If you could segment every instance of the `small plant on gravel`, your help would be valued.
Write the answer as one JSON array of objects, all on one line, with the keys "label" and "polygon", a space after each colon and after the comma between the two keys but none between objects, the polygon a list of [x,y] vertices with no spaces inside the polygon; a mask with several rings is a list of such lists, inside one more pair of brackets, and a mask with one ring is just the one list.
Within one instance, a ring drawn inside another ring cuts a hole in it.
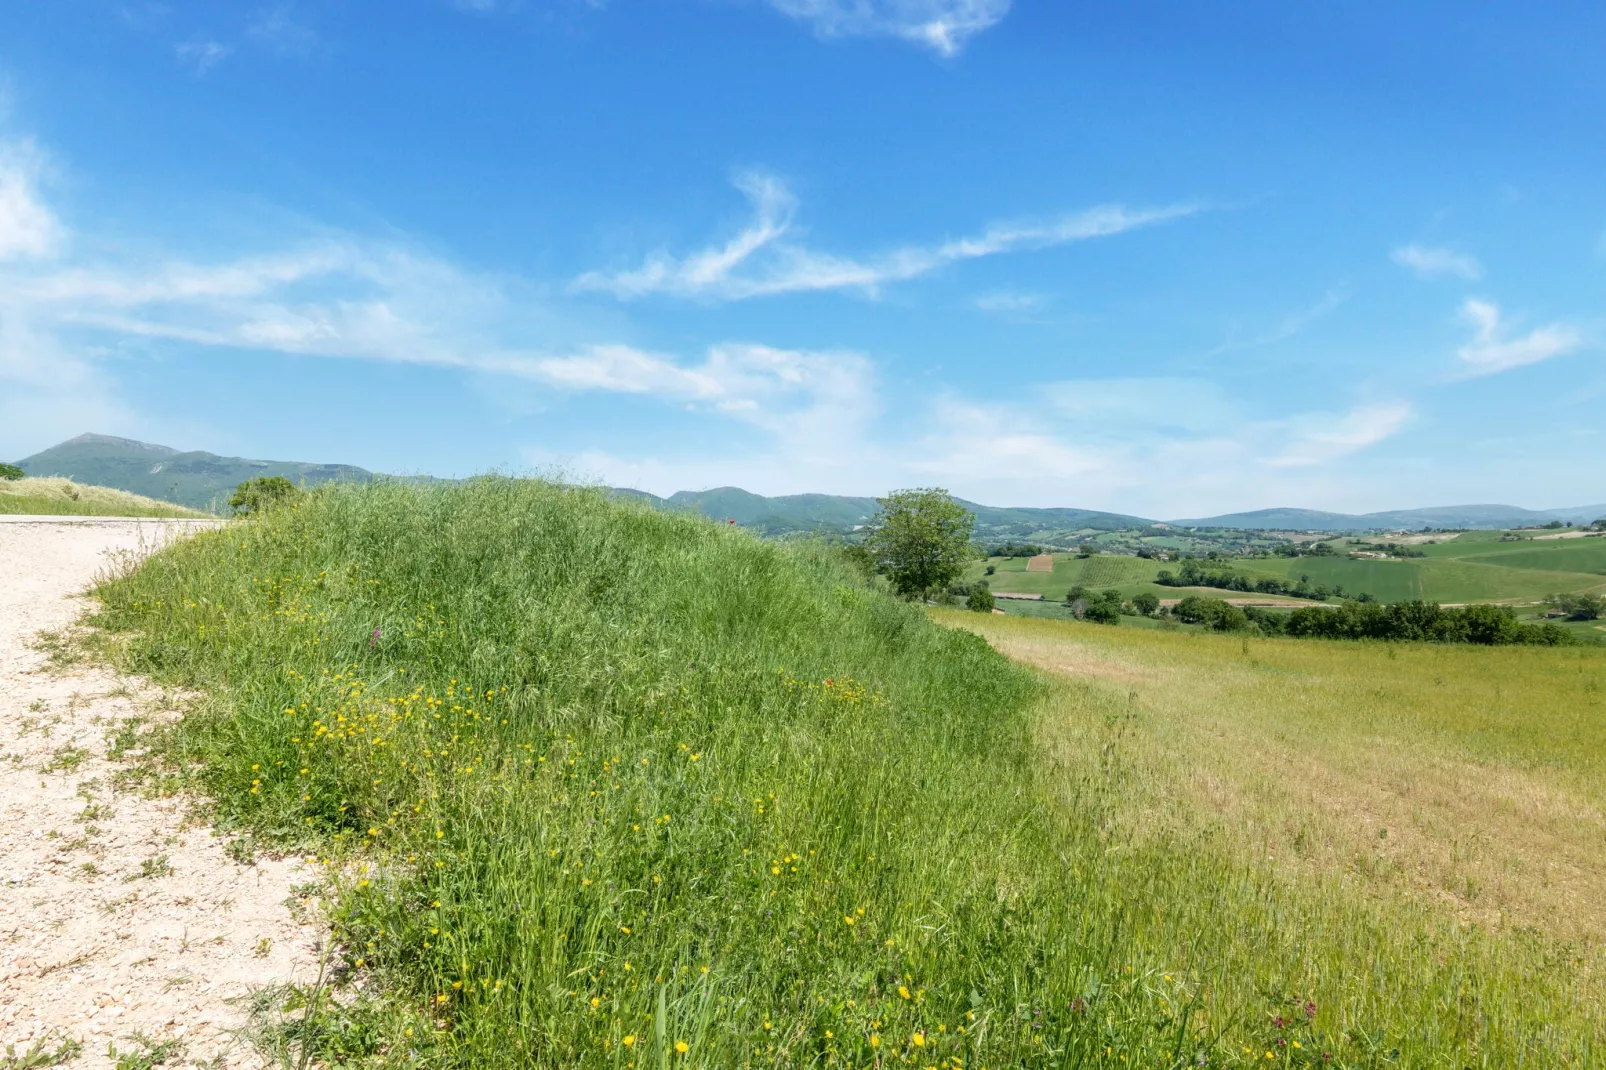
[{"label": "small plant on gravel", "polygon": [[71,772],[77,769],[84,759],[88,756],[88,752],[74,745],[66,745],[54,751],[50,761],[44,770],[48,772]]},{"label": "small plant on gravel", "polygon": [[258,941],[254,949],[254,955],[259,958],[264,958],[271,954],[272,948],[272,939],[265,937]]},{"label": "small plant on gravel", "polygon": [[31,1047],[19,1054],[12,1043],[7,1045],[4,1056],[0,1058],[0,1070],[32,1070],[60,1065],[78,1057],[82,1051],[82,1044],[74,1038],[62,1038],[53,1044],[49,1037],[41,1037],[35,1041]]},{"label": "small plant on gravel", "polygon": [[129,752],[141,746],[140,730],[145,721],[142,717],[134,716],[123,720],[106,735],[107,759],[111,761],[121,761]]},{"label": "small plant on gravel", "polygon": [[108,1044],[107,1057],[112,1060],[117,1070],[150,1070],[154,1067],[164,1065],[177,1058],[182,1052],[182,1042],[176,1038],[157,1041],[140,1032],[135,1032],[126,1039],[136,1045],[137,1049],[119,1051],[115,1043]]},{"label": "small plant on gravel", "polygon": [[74,819],[77,822],[86,824],[98,820],[106,820],[113,816],[114,812],[109,806],[102,804],[92,804],[84,808]]},{"label": "small plant on gravel", "polygon": [[139,872],[130,875],[124,880],[129,881],[141,879],[157,878],[169,875],[172,871],[166,855],[162,855],[142,860]]},{"label": "small plant on gravel", "polygon": [[225,847],[225,853],[233,860],[242,865],[254,865],[256,860],[255,847],[251,839],[242,837],[230,841]]}]

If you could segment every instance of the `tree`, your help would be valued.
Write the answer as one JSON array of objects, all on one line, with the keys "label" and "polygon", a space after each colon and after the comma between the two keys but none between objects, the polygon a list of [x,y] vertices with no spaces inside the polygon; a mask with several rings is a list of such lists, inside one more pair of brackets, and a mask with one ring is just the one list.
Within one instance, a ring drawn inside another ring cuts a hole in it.
[{"label": "tree", "polygon": [[1082,615],[1083,619],[1102,624],[1116,625],[1120,623],[1122,602],[1119,593],[1114,590],[1105,590],[1097,594],[1087,602]]},{"label": "tree", "polygon": [[976,586],[971,589],[966,602],[967,608],[973,611],[984,613],[989,613],[995,609],[996,603],[994,596],[986,586]]},{"label": "tree", "polygon": [[0,479],[8,481],[14,481],[24,478],[25,472],[19,467],[15,465],[7,463],[0,463]]},{"label": "tree", "polygon": [[292,501],[302,492],[285,477],[280,476],[257,477],[238,484],[228,503],[239,514],[255,514]]},{"label": "tree", "polygon": [[1142,616],[1153,616],[1159,607],[1160,601],[1158,596],[1152,592],[1144,591],[1134,596],[1131,601],[1134,609]]},{"label": "tree", "polygon": [[970,555],[970,541],[976,518],[940,488],[917,488],[895,492],[878,500],[881,511],[866,540],[880,572],[884,573],[900,596],[920,597],[933,589],[944,588],[960,575]]}]

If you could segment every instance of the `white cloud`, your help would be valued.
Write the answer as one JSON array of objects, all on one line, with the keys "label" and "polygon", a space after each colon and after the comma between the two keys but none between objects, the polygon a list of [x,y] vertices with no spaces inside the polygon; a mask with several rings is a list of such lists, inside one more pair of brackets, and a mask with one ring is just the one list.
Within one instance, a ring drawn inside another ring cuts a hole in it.
[{"label": "white cloud", "polygon": [[1505,338],[1500,309],[1492,303],[1470,298],[1463,304],[1462,315],[1474,328],[1474,339],[1457,351],[1471,375],[1488,375],[1539,362],[1573,351],[1581,345],[1582,339],[1576,330],[1564,324],[1553,324],[1541,327],[1517,338]]},{"label": "white cloud", "polygon": [[63,237],[63,231],[55,216],[39,199],[38,183],[43,167],[42,155],[31,142],[0,144],[0,261],[26,257],[46,257],[57,251]]},{"label": "white cloud", "polygon": [[180,63],[199,75],[203,75],[233,53],[232,47],[214,40],[199,40],[179,44],[175,49],[175,53]]},{"label": "white cloud", "polygon": [[1008,15],[1013,0],[769,0],[771,6],[790,17],[810,24],[821,37],[862,36],[884,36],[897,38],[926,47],[945,57],[955,56],[971,37],[992,27]]},{"label": "white cloud", "polygon": [[1292,438],[1281,452],[1267,459],[1265,463],[1274,468],[1310,468],[1340,459],[1386,440],[1407,424],[1415,410],[1403,400],[1360,405],[1344,414],[1313,414],[1286,421]]},{"label": "white cloud", "polygon": [[[279,252],[208,263],[168,258],[93,263],[40,261],[0,269],[0,383],[39,390],[51,384],[86,387],[97,381],[94,364],[65,354],[161,341],[183,345],[437,366],[521,379],[565,393],[602,392],[633,394],[733,420],[767,433],[778,447],[807,450],[816,441],[859,436],[876,410],[873,370],[865,357],[844,351],[806,352],[741,342],[714,346],[693,362],[623,344],[593,344],[580,340],[589,332],[548,312],[539,288],[517,279],[478,274],[397,244],[326,233]],[[15,244],[28,252],[44,249],[35,241]]]},{"label": "white cloud", "polygon": [[995,291],[978,295],[972,301],[972,306],[981,311],[994,313],[1017,314],[1035,311],[1041,308],[1048,302],[1042,294],[1007,291]]},{"label": "white cloud", "polygon": [[296,3],[285,2],[262,11],[246,30],[251,37],[281,56],[304,58],[322,50],[326,44],[318,31],[298,17]]},{"label": "white cloud", "polygon": [[1391,258],[1396,264],[1409,269],[1424,278],[1451,276],[1473,281],[1480,279],[1483,274],[1483,267],[1476,257],[1440,247],[1428,247],[1415,244],[1409,244],[1395,249],[1391,252]]},{"label": "white cloud", "polygon": [[782,180],[762,173],[746,173],[735,181],[753,206],[753,220],[728,242],[679,258],[663,252],[650,255],[641,267],[616,273],[588,272],[574,281],[574,290],[603,291],[625,300],[657,293],[683,297],[731,301],[786,293],[854,289],[873,295],[885,284],[913,279],[954,263],[1021,250],[1038,249],[1110,235],[1187,216],[1199,210],[1196,206],[1184,205],[1139,209],[1116,205],[1100,206],[1047,221],[993,224],[977,235],[928,246],[907,246],[864,260],[816,252],[787,239],[794,229],[796,201]]}]

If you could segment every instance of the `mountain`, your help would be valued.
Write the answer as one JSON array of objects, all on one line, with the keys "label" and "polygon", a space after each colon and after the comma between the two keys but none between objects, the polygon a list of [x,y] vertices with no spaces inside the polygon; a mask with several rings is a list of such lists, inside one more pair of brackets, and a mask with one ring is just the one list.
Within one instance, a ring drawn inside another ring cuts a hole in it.
[{"label": "mountain", "polygon": [[[374,472],[350,465],[256,460],[195,451],[183,452],[164,446],[98,434],[84,434],[17,462],[28,476],[66,475],[79,483],[115,488],[200,509],[220,508],[237,484],[253,477],[281,475],[296,483],[311,485],[337,480],[367,482],[377,477]],[[1463,505],[1354,515],[1293,508],[1276,508],[1170,522],[1178,527],[1277,530],[1353,531],[1417,528],[1498,528],[1537,525],[1556,520],[1586,523],[1606,516],[1606,505],[1539,511],[1504,505]],[[818,532],[848,533],[870,521],[878,511],[875,498],[810,493],[767,497],[731,486],[701,491],[680,491],[665,499],[634,489],[611,488],[614,495],[648,501],[658,508],[691,510],[771,536]],[[975,515],[977,540],[990,543],[1014,539],[1069,546],[1090,532],[1145,528],[1154,522],[1137,516],[1071,508],[997,507],[962,501]]]},{"label": "mountain", "polygon": [[375,478],[372,472],[350,465],[271,461],[222,456],[202,451],[181,452],[168,447],[104,435],[84,434],[16,462],[29,476],[66,476],[81,484],[110,487],[199,509],[222,509],[230,492],[242,481],[261,476],[283,476],[296,483],[309,485],[338,480],[367,482]]},{"label": "mountain", "polygon": [[1288,531],[1341,531],[1369,527],[1360,516],[1288,507],[1279,507],[1210,517],[1181,519],[1168,522],[1177,527],[1250,529]]},{"label": "mountain", "polygon": [[[712,518],[735,520],[737,524],[771,535],[805,532],[849,532],[870,521],[878,511],[876,498],[817,494],[803,494],[766,497],[737,488],[724,487],[700,492],[679,491],[666,499],[652,499],[664,507],[694,510]],[[960,500],[977,517],[976,532],[979,540],[1034,539],[1041,541],[1070,541],[1077,532],[1116,530],[1147,526],[1150,520],[1121,514],[1066,508],[993,507]],[[641,491],[614,491],[650,498]]]},{"label": "mountain", "polygon": [[1364,514],[1342,514],[1292,508],[1275,508],[1203,518],[1176,520],[1171,524],[1184,527],[1250,529],[1296,531],[1362,531],[1431,528],[1466,529],[1495,529],[1537,526],[1557,520],[1574,523],[1589,522],[1606,516],[1606,505],[1586,506],[1548,510],[1533,510],[1507,505],[1474,504],[1386,511]]}]

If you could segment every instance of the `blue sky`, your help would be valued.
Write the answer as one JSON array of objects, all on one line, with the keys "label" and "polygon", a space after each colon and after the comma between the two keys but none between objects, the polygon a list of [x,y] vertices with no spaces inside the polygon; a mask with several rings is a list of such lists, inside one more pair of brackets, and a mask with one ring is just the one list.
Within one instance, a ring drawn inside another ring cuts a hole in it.
[{"label": "blue sky", "polygon": [[988,504],[1078,505],[1166,517],[1289,504],[1352,511],[1484,500],[1547,508],[1606,501],[1606,62],[1606,7],[1597,3],[1199,4],[1063,0],[526,0],[193,4],[63,0],[6,6],[0,38],[0,456],[19,457],[87,429],[225,453],[358,464],[395,472],[553,471],[661,492],[719,486],[864,494],[933,483]]}]

